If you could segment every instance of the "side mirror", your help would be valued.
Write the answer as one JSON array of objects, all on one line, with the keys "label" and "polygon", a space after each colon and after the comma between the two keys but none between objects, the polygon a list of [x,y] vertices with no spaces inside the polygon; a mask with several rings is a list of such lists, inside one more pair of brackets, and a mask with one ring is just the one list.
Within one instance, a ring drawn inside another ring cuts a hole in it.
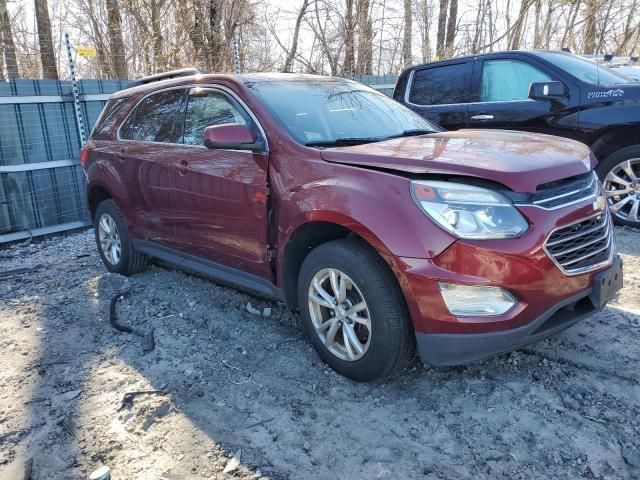
[{"label": "side mirror", "polygon": [[529,90],[529,98],[535,100],[547,100],[560,105],[566,105],[567,95],[566,87],[563,83],[556,81],[551,81],[549,82],[537,82],[531,83]]},{"label": "side mirror", "polygon": [[261,151],[264,149],[264,143],[257,141],[256,137],[247,126],[239,124],[222,124],[207,127],[204,132],[204,146],[209,149],[229,149],[238,150]]}]

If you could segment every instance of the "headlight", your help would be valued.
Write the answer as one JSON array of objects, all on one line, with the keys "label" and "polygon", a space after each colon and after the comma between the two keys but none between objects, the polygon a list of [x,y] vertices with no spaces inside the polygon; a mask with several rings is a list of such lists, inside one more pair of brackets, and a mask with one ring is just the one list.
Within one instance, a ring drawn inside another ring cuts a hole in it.
[{"label": "headlight", "polygon": [[435,222],[444,229],[461,238],[470,239],[499,239],[516,237],[528,230],[528,223],[509,199],[499,193],[483,188],[469,185],[437,181],[411,181],[411,188],[412,196],[420,208]]}]

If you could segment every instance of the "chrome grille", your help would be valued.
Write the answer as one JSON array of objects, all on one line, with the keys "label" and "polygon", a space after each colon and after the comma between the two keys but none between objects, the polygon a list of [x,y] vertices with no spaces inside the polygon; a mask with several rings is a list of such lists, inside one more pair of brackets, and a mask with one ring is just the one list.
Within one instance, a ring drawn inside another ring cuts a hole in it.
[{"label": "chrome grille", "polygon": [[550,234],[545,244],[545,251],[566,274],[577,274],[596,269],[610,261],[614,250],[613,230],[609,212],[606,210],[598,214],[556,229]]},{"label": "chrome grille", "polygon": [[590,173],[544,186],[537,192],[531,196],[530,201],[532,204],[545,209],[556,209],[594,197],[599,193],[599,181],[594,171]]}]

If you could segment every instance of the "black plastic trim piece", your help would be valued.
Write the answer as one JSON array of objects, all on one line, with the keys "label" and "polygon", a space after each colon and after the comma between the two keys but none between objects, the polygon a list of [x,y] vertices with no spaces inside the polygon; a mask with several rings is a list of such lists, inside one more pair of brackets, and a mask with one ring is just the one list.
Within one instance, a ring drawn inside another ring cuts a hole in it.
[{"label": "black plastic trim piece", "polygon": [[257,296],[273,300],[285,301],[283,290],[264,278],[193,255],[185,253],[157,243],[145,240],[133,240],[135,249],[141,252],[169,263],[175,268],[197,273],[218,282],[244,290]]}]

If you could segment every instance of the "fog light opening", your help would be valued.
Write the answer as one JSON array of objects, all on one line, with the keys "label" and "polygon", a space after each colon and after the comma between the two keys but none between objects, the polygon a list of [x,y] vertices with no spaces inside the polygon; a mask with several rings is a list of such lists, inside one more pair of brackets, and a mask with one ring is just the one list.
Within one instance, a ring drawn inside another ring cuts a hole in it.
[{"label": "fog light opening", "polygon": [[506,290],[499,287],[483,286],[475,286],[440,282],[438,284],[443,299],[450,313],[459,317],[471,317],[494,316],[503,315],[512,309],[517,303],[517,299]]}]

